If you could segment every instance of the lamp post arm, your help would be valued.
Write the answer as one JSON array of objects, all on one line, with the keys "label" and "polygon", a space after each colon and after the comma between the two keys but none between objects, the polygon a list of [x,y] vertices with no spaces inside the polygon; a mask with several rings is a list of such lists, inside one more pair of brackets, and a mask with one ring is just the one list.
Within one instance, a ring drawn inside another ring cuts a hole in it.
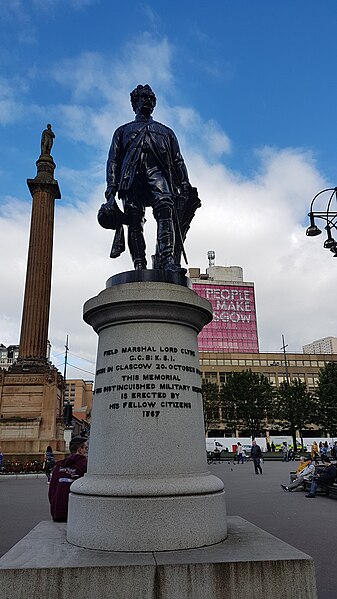
[{"label": "lamp post arm", "polygon": [[332,199],[335,194],[336,197],[337,188],[334,188],[334,189],[329,199],[327,206],[327,210],[326,214],[327,222],[329,219],[329,212]]},{"label": "lamp post arm", "polygon": [[[322,194],[329,191],[333,191],[332,197],[335,192],[336,192],[337,188],[327,188],[323,190],[322,190],[315,195],[311,202],[310,209],[310,213],[312,212],[313,204],[317,197]],[[331,201],[331,197],[330,200],[328,201]]]}]

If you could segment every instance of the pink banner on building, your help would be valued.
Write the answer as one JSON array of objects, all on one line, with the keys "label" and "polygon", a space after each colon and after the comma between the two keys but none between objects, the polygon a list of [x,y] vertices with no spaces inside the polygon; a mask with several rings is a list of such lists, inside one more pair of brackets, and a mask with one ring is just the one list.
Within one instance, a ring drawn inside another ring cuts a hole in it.
[{"label": "pink banner on building", "polygon": [[204,283],[193,283],[192,287],[197,294],[206,299],[212,304],[213,312],[213,319],[211,323],[206,325],[198,337],[199,351],[259,353],[254,290],[254,286],[230,285],[208,285]]}]

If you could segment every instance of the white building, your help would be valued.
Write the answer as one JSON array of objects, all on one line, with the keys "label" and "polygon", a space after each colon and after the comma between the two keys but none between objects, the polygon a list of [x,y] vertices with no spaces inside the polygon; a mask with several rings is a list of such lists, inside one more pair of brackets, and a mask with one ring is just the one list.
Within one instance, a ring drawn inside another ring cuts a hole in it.
[{"label": "white building", "polygon": [[312,343],[303,346],[303,353],[308,354],[337,354],[337,337],[326,337],[321,339],[313,341]]},{"label": "white building", "polygon": [[11,345],[7,347],[1,343],[0,344],[0,368],[3,369],[8,370],[9,367],[15,362],[18,357],[19,353],[19,346],[17,345]]},{"label": "white building", "polygon": [[[7,347],[0,342],[0,368],[6,370],[15,363],[19,355],[19,345],[10,345]],[[47,353],[46,357],[50,361],[51,345],[48,339],[47,344]]]}]

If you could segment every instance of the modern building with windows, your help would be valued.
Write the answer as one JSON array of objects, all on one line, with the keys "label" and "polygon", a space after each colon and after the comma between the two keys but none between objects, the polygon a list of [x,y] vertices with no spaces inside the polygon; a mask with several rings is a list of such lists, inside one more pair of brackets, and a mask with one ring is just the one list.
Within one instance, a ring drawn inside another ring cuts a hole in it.
[{"label": "modern building with windows", "polygon": [[89,421],[92,406],[93,390],[93,380],[72,379],[68,379],[65,384],[64,399],[65,404],[69,401],[72,407],[73,416],[79,420]]},{"label": "modern building with windows", "polygon": [[328,337],[325,337],[312,342],[303,346],[303,352],[306,354],[337,354],[337,338],[332,336]]},{"label": "modern building with windows", "polygon": [[[199,352],[200,368],[202,375],[202,382],[208,382],[215,383],[219,386],[226,382],[226,378],[230,372],[239,372],[247,370],[265,375],[274,387],[278,388],[281,382],[290,381],[297,379],[305,383],[308,391],[315,391],[318,381],[319,371],[328,363],[337,361],[337,354],[313,354],[287,353],[285,358],[284,353],[243,353],[205,352]],[[234,431],[226,430],[221,418],[221,410],[219,416],[219,421],[216,427],[208,432],[208,436],[232,436]],[[317,427],[311,427],[311,431],[307,429],[305,437],[318,437]],[[269,434],[289,434],[289,431],[273,430],[269,428]],[[246,431],[241,431],[240,435],[245,436]]]},{"label": "modern building with windows", "polygon": [[199,355],[203,381],[213,382],[219,385],[226,382],[226,377],[229,372],[237,372],[250,369],[255,372],[265,375],[273,386],[279,387],[280,383],[286,381],[288,376],[290,381],[297,379],[305,383],[308,390],[313,391],[317,385],[319,372],[328,362],[337,361],[337,355],[325,354],[316,354],[287,353],[285,362],[285,358],[283,353],[264,353],[252,354],[209,352],[200,352]]}]

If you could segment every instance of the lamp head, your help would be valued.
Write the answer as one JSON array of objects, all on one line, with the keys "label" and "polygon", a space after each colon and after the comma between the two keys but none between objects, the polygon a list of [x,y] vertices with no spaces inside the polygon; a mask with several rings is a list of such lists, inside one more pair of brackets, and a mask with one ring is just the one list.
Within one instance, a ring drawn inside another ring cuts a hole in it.
[{"label": "lamp head", "polygon": [[332,253],[335,254],[332,256],[337,258],[337,244],[335,241],[333,245],[331,248],[329,248]]},{"label": "lamp head", "polygon": [[310,220],[310,226],[307,228],[306,233],[307,236],[311,236],[311,237],[320,235],[322,231],[319,229],[315,223],[314,219],[314,215],[311,211],[309,214]]},{"label": "lamp head", "polygon": [[333,248],[336,244],[336,243],[332,236],[331,231],[329,224],[324,228],[327,230],[327,238],[324,243],[323,246],[325,249],[329,249]]}]

